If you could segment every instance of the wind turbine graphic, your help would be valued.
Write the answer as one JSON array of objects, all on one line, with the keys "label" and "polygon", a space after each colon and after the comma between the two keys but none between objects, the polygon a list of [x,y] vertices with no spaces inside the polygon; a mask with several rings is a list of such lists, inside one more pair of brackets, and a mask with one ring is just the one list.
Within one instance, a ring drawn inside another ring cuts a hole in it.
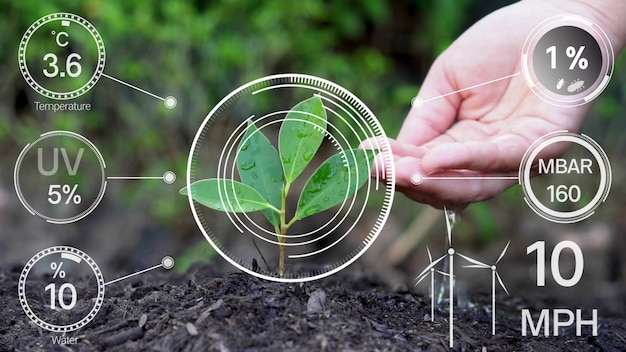
[{"label": "wind turbine graphic", "polygon": [[434,274],[438,273],[442,275],[450,277],[450,274],[436,269],[433,267],[446,257],[445,254],[443,257],[439,258],[434,262],[433,261],[431,253],[427,246],[427,251],[429,259],[430,264],[421,274],[416,277],[417,283],[416,281],[415,286],[416,286],[427,277],[428,277],[427,272],[430,271],[430,287],[431,309],[431,321],[433,322],[435,321],[434,314],[435,305],[434,298],[435,300],[434,281]]},{"label": "wind turbine graphic", "polygon": [[463,266],[469,268],[487,269],[491,269],[492,273],[492,335],[495,335],[495,328],[496,304],[495,300],[496,294],[496,279],[505,292],[509,295],[509,293],[502,280],[497,270],[497,265],[504,256],[510,244],[510,240],[504,248],[496,261],[493,265],[488,265],[472,258],[463,255],[459,253],[457,254],[472,264],[472,265]]},{"label": "wind turbine graphic", "polygon": [[[449,272],[445,273],[437,270],[436,271],[449,277],[449,347],[453,349],[453,323],[454,313],[453,309],[454,303],[454,279],[454,257],[455,251],[451,244],[452,238],[451,232],[454,224],[455,212],[453,211],[449,211],[444,207],[446,222],[448,243],[449,247],[446,255],[442,256],[433,262],[431,256],[429,249],[428,251],[430,263],[416,278],[417,282],[415,285],[419,284],[430,272],[431,276],[431,287],[433,294],[434,292],[434,267],[440,262],[447,257],[449,260]],[[434,294],[431,297],[431,316],[434,320]]]}]

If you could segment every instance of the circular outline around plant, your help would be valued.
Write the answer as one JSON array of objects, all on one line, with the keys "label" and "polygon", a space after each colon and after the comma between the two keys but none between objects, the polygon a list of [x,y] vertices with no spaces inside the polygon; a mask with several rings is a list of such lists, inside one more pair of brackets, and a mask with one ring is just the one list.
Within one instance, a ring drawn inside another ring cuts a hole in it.
[{"label": "circular outline around plant", "polygon": [[[224,98],[211,110],[202,123],[192,143],[187,164],[186,186],[180,193],[187,196],[194,218],[205,238],[218,254],[240,270],[260,278],[280,282],[301,282],[315,280],[332,275],[354,262],[370,247],[382,230],[391,209],[395,187],[395,173],[391,149],[384,130],[370,109],[352,93],[337,84],[314,76],[299,74],[280,74],[261,78],[239,87]],[[229,231],[237,235],[244,235],[277,247],[280,253],[278,269],[265,271],[237,257],[211,229],[203,213],[207,211],[217,211],[226,214],[230,222]],[[317,166],[302,188],[298,202],[290,220],[286,204],[288,193],[301,184],[295,178],[305,179],[305,171],[325,139],[338,151]],[[227,109],[236,109],[238,113],[251,108],[248,99],[258,99],[270,95],[280,101],[272,112],[256,116],[254,111],[248,111],[238,120]],[[329,214],[327,222],[314,231],[294,233],[292,225],[302,219],[318,213]],[[218,172],[209,179],[197,171],[208,150],[221,150],[212,167]],[[207,136],[225,122],[237,127],[224,133],[224,146]],[[314,269],[303,267],[302,271],[284,270],[285,257],[293,267],[298,267],[298,258],[314,259],[316,264]],[[289,102],[285,107],[287,90],[308,94],[306,100]],[[325,252],[336,245],[345,248],[349,254],[340,259]],[[267,131],[279,127],[277,149],[265,135]],[[253,212],[263,212],[265,225],[259,224],[248,215]],[[371,218],[373,213],[377,213],[376,219]]]}]

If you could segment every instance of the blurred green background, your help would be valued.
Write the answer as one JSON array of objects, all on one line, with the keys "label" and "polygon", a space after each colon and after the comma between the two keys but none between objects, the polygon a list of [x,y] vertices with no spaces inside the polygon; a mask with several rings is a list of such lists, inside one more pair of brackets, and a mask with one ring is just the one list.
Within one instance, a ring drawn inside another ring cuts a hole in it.
[{"label": "blurred green background", "polygon": [[[483,16],[513,1],[459,0],[419,1],[350,0],[250,1],[65,1],[61,4],[48,1],[0,1],[2,17],[0,24],[0,236],[0,255],[5,261],[24,262],[39,250],[54,244],[72,244],[91,254],[106,270],[126,272],[158,263],[163,255],[172,255],[188,262],[210,257],[210,251],[193,221],[186,199],[177,194],[184,183],[187,156],[191,141],[204,117],[226,95],[244,83],[270,74],[294,72],[315,75],[337,83],[358,96],[377,115],[388,135],[394,138],[431,63],[457,36]],[[42,133],[59,129],[71,130],[89,138],[102,152],[111,175],[157,176],[170,169],[179,177],[172,186],[158,181],[110,181],[103,203],[89,217],[68,226],[51,225],[29,215],[18,201],[13,188],[12,174],[15,161],[22,148]],[[524,203],[520,189],[514,188],[494,200],[470,206],[456,230],[459,243],[491,256],[509,239],[519,239],[519,252],[532,242],[525,234],[548,235],[556,231],[587,231],[597,225],[607,227],[613,244],[622,236],[615,234],[626,225],[622,217],[626,192],[619,186],[625,180],[623,150],[626,146],[624,110],[626,74],[624,56],[618,58],[612,81],[595,106],[583,130],[604,147],[614,166],[614,186],[608,201],[593,219],[575,227],[555,227],[538,218]],[[156,99],[104,78],[75,102],[91,102],[93,110],[79,113],[34,111],[33,102],[54,102],[37,94],[25,82],[18,69],[17,48],[24,31],[39,17],[56,12],[71,12],[84,17],[96,27],[104,40],[107,56],[105,73],[163,97],[172,95],[179,101],[176,109],[168,110]],[[427,261],[423,244],[429,242],[436,248],[445,246],[441,213],[409,201],[398,194],[386,229],[361,263],[379,271],[417,274]],[[394,253],[392,246],[404,249]]]}]

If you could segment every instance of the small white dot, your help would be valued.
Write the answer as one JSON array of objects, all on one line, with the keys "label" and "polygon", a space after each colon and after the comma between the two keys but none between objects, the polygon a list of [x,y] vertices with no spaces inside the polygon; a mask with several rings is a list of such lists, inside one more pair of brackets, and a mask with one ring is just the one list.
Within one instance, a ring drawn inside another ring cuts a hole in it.
[{"label": "small white dot", "polygon": [[414,107],[418,108],[422,107],[424,103],[423,99],[416,97],[414,97],[411,101],[411,105]]},{"label": "small white dot", "polygon": [[168,184],[172,184],[176,179],[176,177],[175,173],[171,171],[168,171],[164,173],[163,177],[163,181]]},{"label": "small white dot", "polygon": [[165,98],[164,102],[165,106],[169,109],[173,109],[177,104],[177,100],[173,96],[169,96]]},{"label": "small white dot", "polygon": [[413,185],[420,185],[423,181],[423,176],[419,173],[415,173],[411,175],[410,180]]},{"label": "small white dot", "polygon": [[455,251],[453,248],[449,248],[448,250],[448,254],[451,255],[452,255],[456,252]]},{"label": "small white dot", "polygon": [[163,268],[168,270],[172,268],[174,265],[174,260],[172,257],[168,256],[167,256],[163,258],[161,263],[163,267]]}]

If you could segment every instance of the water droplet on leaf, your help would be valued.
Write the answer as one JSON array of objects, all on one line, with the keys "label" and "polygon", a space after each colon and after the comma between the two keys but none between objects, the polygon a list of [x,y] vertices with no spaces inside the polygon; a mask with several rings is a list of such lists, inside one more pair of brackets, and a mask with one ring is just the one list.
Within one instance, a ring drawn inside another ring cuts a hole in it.
[{"label": "water droplet on leaf", "polygon": [[256,163],[253,161],[248,161],[250,162],[243,163],[241,166],[242,169],[245,170],[250,170],[256,166]]},{"label": "water droplet on leaf", "polygon": [[314,182],[313,187],[309,188],[309,193],[316,193],[321,191],[322,189],[322,185],[319,183],[315,183]]}]

